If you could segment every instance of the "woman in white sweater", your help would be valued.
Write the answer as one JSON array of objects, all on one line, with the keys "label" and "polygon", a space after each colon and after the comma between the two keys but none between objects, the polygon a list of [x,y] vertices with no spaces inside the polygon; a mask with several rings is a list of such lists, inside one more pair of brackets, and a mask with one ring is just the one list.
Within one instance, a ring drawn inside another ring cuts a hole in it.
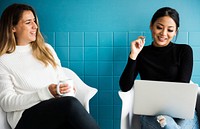
[{"label": "woman in white sweater", "polygon": [[[23,4],[12,4],[5,9],[1,16],[0,23],[0,104],[4,111],[7,112],[7,118],[11,127],[17,129],[100,129],[95,121],[87,112],[81,104],[76,98],[68,96],[69,97],[60,97],[57,93],[56,87],[58,82],[66,79],[62,70],[60,62],[53,48],[49,45],[44,43],[44,40],[40,32],[38,20],[35,12],[31,6]],[[60,93],[67,93],[70,87],[66,84],[62,84],[60,88]]]}]

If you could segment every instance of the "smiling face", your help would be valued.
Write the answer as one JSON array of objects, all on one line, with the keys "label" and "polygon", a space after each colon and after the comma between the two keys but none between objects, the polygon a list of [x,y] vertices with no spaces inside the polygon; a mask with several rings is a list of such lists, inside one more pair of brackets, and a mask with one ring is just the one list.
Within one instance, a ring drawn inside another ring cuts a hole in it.
[{"label": "smiling face", "polygon": [[156,20],[153,24],[152,23],[150,27],[152,34],[152,36],[154,40],[153,45],[158,47],[162,47],[167,46],[176,34],[177,33],[177,29],[175,21],[170,17],[168,16],[163,16],[165,17],[161,17]]},{"label": "smiling face", "polygon": [[38,26],[37,25],[35,21],[36,20],[34,15],[33,15],[32,11],[31,11],[28,10],[23,12],[21,17],[16,26],[13,27],[13,31],[15,34],[16,39],[17,43],[17,45],[26,45],[30,43],[31,42],[36,40],[36,35]]}]

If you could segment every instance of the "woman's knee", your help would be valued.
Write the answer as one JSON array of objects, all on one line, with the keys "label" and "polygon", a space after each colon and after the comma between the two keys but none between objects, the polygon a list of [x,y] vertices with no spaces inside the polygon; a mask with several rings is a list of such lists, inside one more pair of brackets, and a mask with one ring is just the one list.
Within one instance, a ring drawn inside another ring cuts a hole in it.
[{"label": "woman's knee", "polygon": [[[145,128],[152,129],[157,129],[161,128],[161,126],[157,120],[157,116],[142,116],[141,119],[142,126]],[[177,125],[177,124],[172,117],[165,115],[162,116],[165,117],[166,121],[166,125],[165,128],[168,129],[173,129],[171,128],[175,129],[179,129],[181,127]]]},{"label": "woman's knee", "polygon": [[158,122],[157,121],[155,116],[141,116],[141,120],[142,128],[145,129],[156,129],[160,128],[160,126]]},{"label": "woman's knee", "polygon": [[65,111],[66,109],[71,112],[79,110],[84,108],[80,102],[79,101],[79,100],[74,97],[63,97],[62,100],[62,105],[61,103],[62,107],[62,109],[63,107]]}]

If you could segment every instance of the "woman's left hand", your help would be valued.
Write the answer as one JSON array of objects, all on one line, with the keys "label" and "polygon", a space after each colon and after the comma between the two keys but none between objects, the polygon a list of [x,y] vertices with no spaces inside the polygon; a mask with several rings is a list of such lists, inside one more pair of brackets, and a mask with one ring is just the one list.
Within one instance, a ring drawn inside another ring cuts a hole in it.
[{"label": "woman's left hand", "polygon": [[48,88],[51,93],[54,97],[59,97],[59,95],[57,93],[57,84],[50,84]]}]

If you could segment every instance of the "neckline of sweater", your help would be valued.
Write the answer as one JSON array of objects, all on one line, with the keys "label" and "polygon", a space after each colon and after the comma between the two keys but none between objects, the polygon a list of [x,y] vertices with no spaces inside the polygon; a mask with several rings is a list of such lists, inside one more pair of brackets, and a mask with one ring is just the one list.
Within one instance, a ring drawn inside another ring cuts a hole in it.
[{"label": "neckline of sweater", "polygon": [[161,47],[157,47],[153,45],[153,44],[152,42],[151,47],[153,50],[160,51],[166,51],[170,50],[170,48],[174,45],[171,41],[167,46]]},{"label": "neckline of sweater", "polygon": [[27,44],[27,45],[20,46],[16,46],[16,48],[15,52],[28,52],[32,50],[31,44]]}]

